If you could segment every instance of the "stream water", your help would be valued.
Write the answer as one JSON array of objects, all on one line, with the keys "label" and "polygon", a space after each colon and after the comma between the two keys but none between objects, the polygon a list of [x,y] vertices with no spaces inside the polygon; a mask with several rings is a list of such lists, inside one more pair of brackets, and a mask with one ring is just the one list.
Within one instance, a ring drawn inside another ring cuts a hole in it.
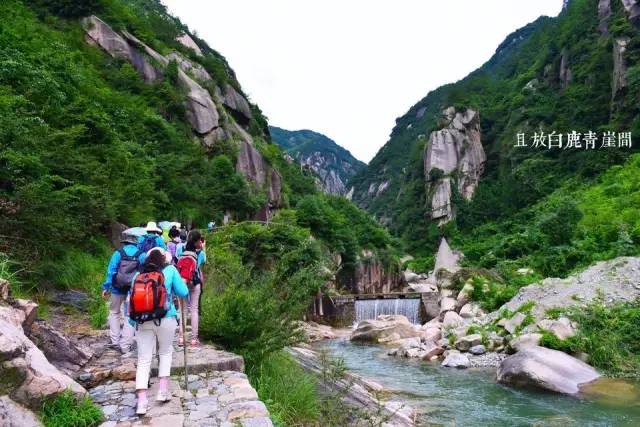
[{"label": "stream water", "polygon": [[503,386],[495,382],[495,369],[476,369],[460,370],[441,368],[438,364],[387,356],[384,347],[358,344],[345,340],[330,340],[319,344],[319,348],[325,348],[332,356],[344,359],[349,370],[380,383],[392,392],[394,400],[404,401],[418,412],[420,425],[477,426],[640,426],[640,388],[635,384],[623,383],[617,396],[606,399],[580,399],[549,393],[530,391]]}]

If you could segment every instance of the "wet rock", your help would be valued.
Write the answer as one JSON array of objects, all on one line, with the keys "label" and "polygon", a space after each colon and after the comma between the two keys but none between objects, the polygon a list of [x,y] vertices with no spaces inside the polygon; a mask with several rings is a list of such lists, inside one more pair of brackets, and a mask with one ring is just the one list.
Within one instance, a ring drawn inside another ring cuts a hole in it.
[{"label": "wet rock", "polygon": [[581,386],[600,377],[598,373],[590,366],[562,352],[537,346],[533,346],[521,350],[516,354],[506,358],[501,364],[497,372],[498,382],[519,387],[530,387],[543,389],[565,394],[574,395],[579,392]]}]

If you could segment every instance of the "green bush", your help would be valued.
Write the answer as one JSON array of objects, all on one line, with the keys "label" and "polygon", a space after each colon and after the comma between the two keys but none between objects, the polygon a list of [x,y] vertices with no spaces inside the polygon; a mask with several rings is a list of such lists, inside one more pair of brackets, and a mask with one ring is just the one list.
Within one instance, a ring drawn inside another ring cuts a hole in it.
[{"label": "green bush", "polygon": [[42,406],[40,416],[45,427],[93,427],[99,425],[103,420],[103,414],[101,409],[93,404],[90,398],[86,397],[80,398],[76,398],[71,391],[67,391],[45,401]]}]

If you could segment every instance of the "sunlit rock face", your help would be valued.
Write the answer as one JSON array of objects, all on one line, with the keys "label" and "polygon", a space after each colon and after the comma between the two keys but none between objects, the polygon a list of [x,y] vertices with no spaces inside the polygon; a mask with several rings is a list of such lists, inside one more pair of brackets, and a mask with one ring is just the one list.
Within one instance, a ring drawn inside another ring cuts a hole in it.
[{"label": "sunlit rock face", "polygon": [[432,132],[424,152],[424,166],[425,176],[428,182],[431,207],[431,219],[437,219],[441,223],[447,223],[453,216],[453,210],[451,204],[452,191],[454,187],[467,200],[471,199],[478,185],[480,177],[483,172],[486,156],[481,141],[480,120],[478,112],[471,109],[458,111],[452,106],[443,111],[441,121],[442,129]]}]

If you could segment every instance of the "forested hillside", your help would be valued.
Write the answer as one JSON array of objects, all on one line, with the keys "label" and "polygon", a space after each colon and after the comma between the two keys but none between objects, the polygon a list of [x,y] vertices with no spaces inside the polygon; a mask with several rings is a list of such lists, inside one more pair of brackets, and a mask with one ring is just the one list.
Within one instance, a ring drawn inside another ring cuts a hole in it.
[{"label": "forested hillside", "polygon": [[[543,17],[511,34],[498,48],[490,60],[461,81],[441,87],[431,92],[397,120],[390,139],[366,168],[359,172],[349,184],[355,186],[354,199],[404,240],[409,251],[424,256],[427,265],[441,235],[445,235],[467,255],[467,263],[510,270],[522,266],[532,267],[544,275],[563,275],[594,260],[637,253],[640,248],[638,161],[638,142],[634,140],[632,146],[603,146],[603,134],[610,131],[623,138],[629,131],[634,139],[640,135],[638,60],[640,53],[640,34],[635,24],[637,8],[634,2],[586,0],[574,0],[567,3],[562,13],[556,18]],[[450,197],[455,219],[445,223],[432,219],[434,183],[442,178],[425,173],[426,156],[433,132],[443,128],[442,111],[453,106],[458,113],[470,109],[478,112],[481,140],[486,157],[478,185],[471,199],[467,201],[454,186]],[[563,134],[563,148],[534,147],[533,135]],[[581,134],[582,148],[567,147],[568,137],[574,131]],[[596,148],[587,148],[583,140],[592,131],[598,138]],[[524,134],[528,147],[516,147],[519,134]]]},{"label": "forested hillside", "polygon": [[348,192],[347,183],[352,176],[366,165],[358,160],[347,150],[337,144],[332,140],[324,135],[310,130],[291,131],[276,127],[270,126],[270,131],[273,141],[302,166],[317,176],[319,185],[326,192],[332,194],[344,194]]}]

